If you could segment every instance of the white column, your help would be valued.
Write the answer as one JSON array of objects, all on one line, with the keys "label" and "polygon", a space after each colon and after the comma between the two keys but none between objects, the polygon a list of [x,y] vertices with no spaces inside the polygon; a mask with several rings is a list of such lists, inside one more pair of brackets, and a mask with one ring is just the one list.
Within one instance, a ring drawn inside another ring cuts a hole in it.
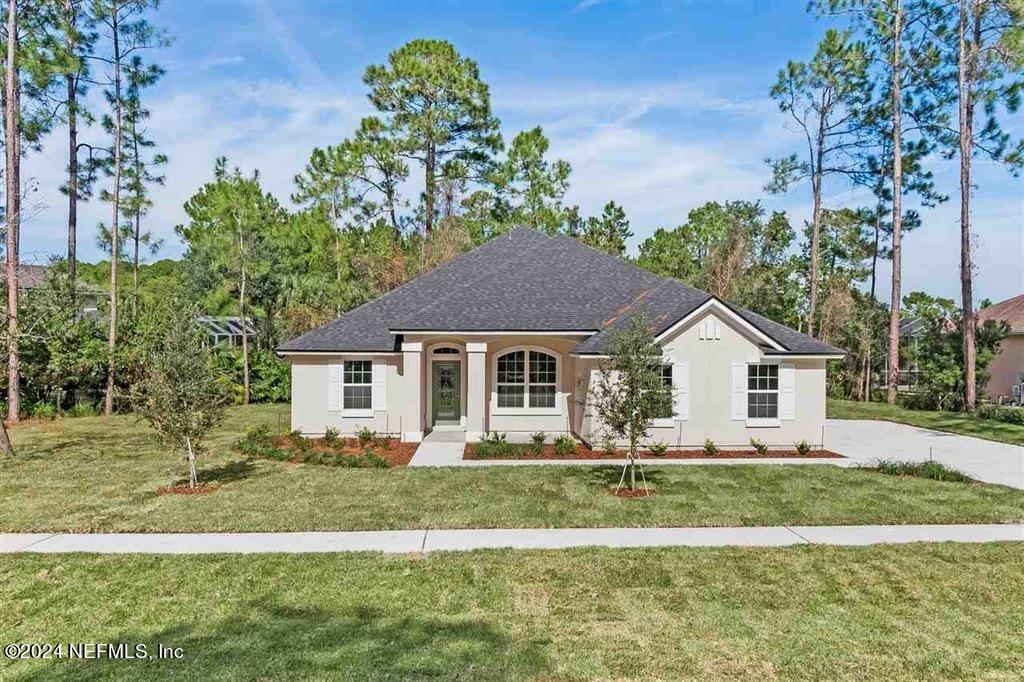
[{"label": "white column", "polygon": [[467,360],[467,403],[466,410],[467,432],[467,442],[475,442],[481,440],[486,432],[486,419],[488,400],[486,393],[486,360],[487,342],[466,342]]},{"label": "white column", "polygon": [[404,406],[401,411],[402,423],[402,440],[406,442],[421,442],[423,438],[422,409],[422,366],[423,344],[419,342],[406,342],[402,344],[403,358],[403,371],[400,383],[402,390],[402,400],[394,402]]}]

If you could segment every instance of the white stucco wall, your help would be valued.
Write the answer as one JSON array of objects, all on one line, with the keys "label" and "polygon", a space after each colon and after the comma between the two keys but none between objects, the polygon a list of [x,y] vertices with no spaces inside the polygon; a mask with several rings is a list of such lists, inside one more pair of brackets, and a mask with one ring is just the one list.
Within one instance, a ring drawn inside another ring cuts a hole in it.
[{"label": "white stucco wall", "polygon": [[[734,361],[744,362],[765,357],[759,347],[736,325],[713,313],[707,313],[664,343],[666,357],[674,362],[687,362],[689,367],[689,419],[672,421],[672,425],[653,427],[648,435],[652,441],[663,441],[674,447],[701,447],[708,437],[720,448],[749,447],[749,438],[757,438],[774,447],[792,447],[795,441],[805,439],[812,444],[820,444],[825,417],[825,359],[792,360],[795,372],[795,419],[781,420],[774,426],[750,426],[746,420],[733,420],[732,415],[732,366]],[[588,400],[586,409],[579,415],[577,430],[580,436],[597,446],[601,444],[601,425]],[[576,370],[577,381],[589,389],[601,362],[593,359],[577,359]],[[718,325],[718,338],[700,339],[700,323],[713,319]]]},{"label": "white stucco wall", "polygon": [[[400,433],[400,423],[399,412],[392,407],[401,402],[402,388],[399,373],[401,362],[400,356],[374,356],[344,355],[340,356],[290,356],[292,387],[291,414],[292,429],[299,429],[303,434],[318,436],[323,434],[327,427],[333,427],[343,434],[353,434],[365,426],[380,433]],[[386,383],[386,399],[387,409],[373,411],[373,416],[348,416],[343,411],[329,410],[328,391],[329,364],[346,359],[370,360],[375,364],[383,364]]]}]

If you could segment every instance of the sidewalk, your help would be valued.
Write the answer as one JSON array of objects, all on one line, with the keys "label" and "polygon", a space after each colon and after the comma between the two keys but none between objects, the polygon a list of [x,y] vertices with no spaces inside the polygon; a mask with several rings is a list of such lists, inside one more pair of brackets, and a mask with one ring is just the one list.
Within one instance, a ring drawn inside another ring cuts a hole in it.
[{"label": "sidewalk", "polygon": [[922,542],[965,542],[1024,541],[1024,524],[981,524],[975,525],[808,526],[744,527],[511,529],[477,529],[264,533],[99,534],[0,534],[0,553],[32,552],[47,553],[81,552],[123,554],[142,553],[166,554],[325,553],[367,551],[390,553],[418,553],[502,548],[525,549],[559,549],[575,547],[772,547],[810,544],[852,546]]}]

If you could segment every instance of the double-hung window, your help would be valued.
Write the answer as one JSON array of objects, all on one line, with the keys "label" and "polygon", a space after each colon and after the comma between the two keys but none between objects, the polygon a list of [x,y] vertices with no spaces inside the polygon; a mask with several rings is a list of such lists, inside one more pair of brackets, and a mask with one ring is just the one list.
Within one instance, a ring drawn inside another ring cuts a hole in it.
[{"label": "double-hung window", "polygon": [[775,364],[748,364],[747,369],[747,419],[778,419],[779,415],[778,407],[779,391],[779,366]]},{"label": "double-hung window", "polygon": [[343,370],[343,410],[364,411],[372,411],[372,362],[368,360],[345,360]]},{"label": "double-hung window", "polygon": [[[669,390],[670,394],[673,388],[673,368],[671,364],[663,364],[659,366],[658,370],[661,381]],[[670,399],[656,417],[658,419],[670,419],[674,416],[673,411],[673,406]]]},{"label": "double-hung window", "polygon": [[557,380],[557,361],[554,356],[537,350],[516,350],[497,357],[496,387],[498,408],[534,408],[543,409],[556,407]]}]

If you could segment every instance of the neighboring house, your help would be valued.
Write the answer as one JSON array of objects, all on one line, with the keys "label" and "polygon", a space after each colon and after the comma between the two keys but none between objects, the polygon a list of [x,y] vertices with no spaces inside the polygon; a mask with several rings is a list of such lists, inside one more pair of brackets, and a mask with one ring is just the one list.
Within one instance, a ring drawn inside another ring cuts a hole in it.
[{"label": "neighboring house", "polygon": [[590,443],[601,443],[601,426],[588,401],[611,334],[642,313],[665,351],[664,380],[673,390],[673,413],[653,422],[650,437],[675,445],[700,446],[707,437],[724,447],[747,446],[752,436],[774,445],[791,445],[799,439],[820,443],[825,416],[826,359],[842,357],[843,351],[672,279],[660,277],[564,236],[550,237],[525,228],[517,228],[278,348],[292,364],[292,427],[308,434],[322,434],[328,426],[350,434],[364,426],[380,432],[399,433],[404,441],[418,441],[431,429],[464,429],[468,440],[478,440],[488,431],[504,432],[519,441],[540,430],[552,437],[569,432]]},{"label": "neighboring house", "polygon": [[[19,290],[28,291],[42,289],[47,286],[50,268],[46,265],[18,264],[18,274]],[[99,301],[101,297],[106,299],[106,293],[96,289],[83,282],[79,281],[75,290],[81,313],[84,317],[99,318]]]},{"label": "neighboring house", "polygon": [[988,367],[990,376],[986,388],[986,397],[994,401],[1021,402],[1021,387],[1024,382],[1024,294],[978,310],[977,319],[979,325],[987,320],[1004,320],[1010,325],[1010,334],[1001,341],[999,351]]}]

